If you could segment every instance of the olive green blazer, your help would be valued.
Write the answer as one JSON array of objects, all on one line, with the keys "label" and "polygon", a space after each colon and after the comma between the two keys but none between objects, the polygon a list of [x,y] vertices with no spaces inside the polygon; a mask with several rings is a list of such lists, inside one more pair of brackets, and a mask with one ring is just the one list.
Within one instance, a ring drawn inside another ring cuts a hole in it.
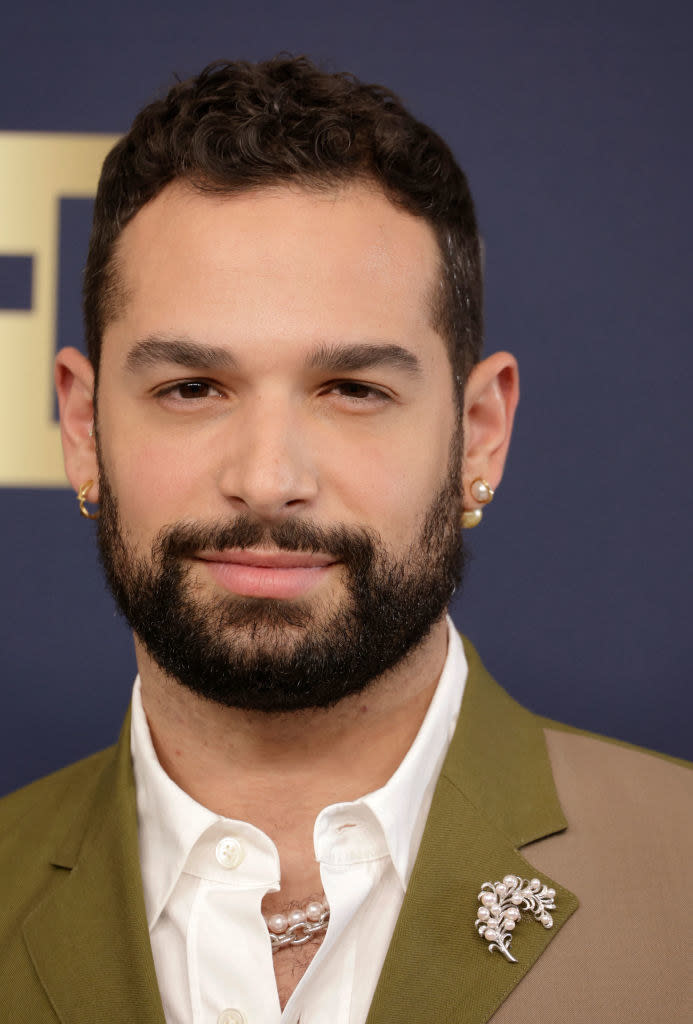
[{"label": "olive green blazer", "polygon": [[[470,671],[459,722],[436,789],[420,850],[368,1017],[368,1024],[463,1024],[535,1022],[665,1022],[693,1020],[690,970],[693,783],[688,766],[538,718],[518,705],[488,676],[471,645],[466,645]],[[139,871],[135,796],[127,719],[117,745],[0,800],[0,1005],[3,1019],[14,1024],[164,1024],[149,940]],[[557,890],[553,929],[546,929],[525,914],[512,935],[513,964],[489,948],[474,928],[480,885],[508,874],[539,878]]]}]

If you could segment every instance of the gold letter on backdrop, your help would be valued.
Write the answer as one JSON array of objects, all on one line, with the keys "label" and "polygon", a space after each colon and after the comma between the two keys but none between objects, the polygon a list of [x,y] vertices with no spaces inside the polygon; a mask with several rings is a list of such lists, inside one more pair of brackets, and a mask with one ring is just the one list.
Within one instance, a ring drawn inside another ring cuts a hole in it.
[{"label": "gold letter on backdrop", "polygon": [[59,204],[61,198],[90,198],[94,196],[102,163],[118,136],[0,132],[0,255],[33,257],[32,301],[30,310],[0,310],[0,363],[3,379],[0,407],[0,487],[64,486],[66,482],[63,467],[58,425],[54,422],[52,368],[55,349],[57,307]]}]

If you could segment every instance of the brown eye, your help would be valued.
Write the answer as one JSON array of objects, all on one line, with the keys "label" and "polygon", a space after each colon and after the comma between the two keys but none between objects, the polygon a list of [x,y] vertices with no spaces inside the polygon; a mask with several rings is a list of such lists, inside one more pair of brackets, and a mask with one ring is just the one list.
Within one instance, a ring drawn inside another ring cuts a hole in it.
[{"label": "brown eye", "polygon": [[200,381],[183,382],[176,387],[181,398],[190,399],[196,399],[208,397],[212,389],[210,384]]},{"label": "brown eye", "polygon": [[346,381],[339,384],[337,388],[345,397],[361,399],[369,397],[372,393],[373,389],[364,384],[354,381]]},{"label": "brown eye", "polygon": [[205,402],[210,399],[219,399],[224,397],[222,391],[214,383],[203,380],[189,380],[170,383],[159,390],[154,394],[164,405],[175,408],[187,405],[193,408],[196,401]]},{"label": "brown eye", "polygon": [[388,397],[383,391],[373,385],[355,380],[346,380],[335,382],[332,386],[332,391],[341,397],[354,401],[363,402],[376,402],[386,400]]}]

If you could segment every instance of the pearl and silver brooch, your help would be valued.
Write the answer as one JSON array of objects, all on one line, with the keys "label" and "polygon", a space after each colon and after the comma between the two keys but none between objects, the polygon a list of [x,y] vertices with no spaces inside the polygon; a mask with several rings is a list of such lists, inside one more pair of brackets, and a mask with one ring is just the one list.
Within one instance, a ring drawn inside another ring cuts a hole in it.
[{"label": "pearl and silver brooch", "polygon": [[478,897],[480,904],[475,925],[478,932],[489,944],[489,951],[497,950],[503,954],[509,962],[518,962],[509,951],[512,934],[524,911],[530,912],[535,919],[547,929],[553,927],[553,919],[549,911],[556,909],[555,898],[555,890],[544,885],[536,878],[526,881],[515,875],[510,874],[505,876],[501,882],[484,882]]}]

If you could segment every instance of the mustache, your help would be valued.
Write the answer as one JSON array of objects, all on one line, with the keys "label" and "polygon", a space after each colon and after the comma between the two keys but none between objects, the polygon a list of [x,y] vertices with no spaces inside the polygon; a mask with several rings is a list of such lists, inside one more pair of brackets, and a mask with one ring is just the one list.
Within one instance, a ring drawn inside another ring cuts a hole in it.
[{"label": "mustache", "polygon": [[348,527],[342,524],[326,527],[307,520],[291,519],[270,526],[244,513],[232,522],[200,523],[183,522],[162,529],[153,546],[154,556],[165,561],[176,558],[193,557],[202,550],[213,551],[262,547],[273,547],[283,550],[326,554],[349,565],[364,567],[372,562],[379,539],[374,533],[362,527]]}]

